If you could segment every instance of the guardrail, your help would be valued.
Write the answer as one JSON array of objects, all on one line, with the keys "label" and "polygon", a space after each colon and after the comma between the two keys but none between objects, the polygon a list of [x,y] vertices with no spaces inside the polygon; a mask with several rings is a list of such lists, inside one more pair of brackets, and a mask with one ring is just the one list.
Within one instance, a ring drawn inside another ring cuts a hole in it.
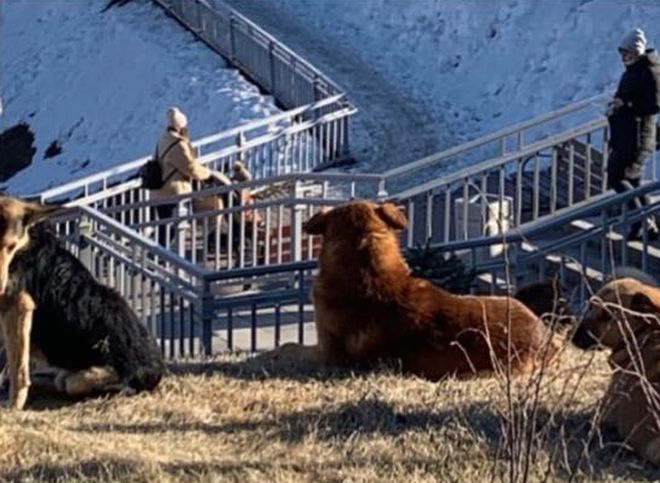
[{"label": "guardrail", "polygon": [[[319,239],[302,233],[302,224],[323,206],[332,206],[356,198],[377,198],[381,179],[378,175],[361,175],[309,173],[305,174],[286,175],[227,186],[198,190],[188,194],[157,200],[121,203],[99,209],[143,236],[155,241],[160,231],[161,241],[190,262],[214,270],[221,270],[261,265],[270,265],[313,258],[318,252]],[[156,219],[151,215],[158,204],[179,204],[179,210],[170,218]],[[260,197],[248,204],[240,202],[245,191],[255,193]],[[208,199],[227,200],[223,207],[212,207],[217,203],[207,204]]]},{"label": "guardrail", "polygon": [[[448,174],[448,168],[454,168],[457,164],[461,166],[473,166],[493,158],[504,156],[508,153],[520,151],[532,143],[536,143],[559,132],[578,127],[587,122],[593,121],[595,117],[602,118],[608,98],[608,95],[598,95],[568,105],[553,111],[437,153],[425,157],[421,159],[389,170],[383,173],[386,183],[384,189],[394,196],[417,185],[419,179],[432,179]],[[456,168],[449,171],[456,172]]]},{"label": "guardrail", "polygon": [[[639,188],[619,194],[606,195],[580,206],[575,206],[553,216],[548,216],[515,230],[500,235],[446,243],[432,244],[443,252],[456,254],[480,273],[486,275],[492,291],[508,291],[527,282],[543,280],[556,274],[564,287],[578,287],[573,296],[573,302],[578,309],[601,284],[611,278],[616,267],[634,266],[651,273],[660,271],[660,250],[656,243],[652,243],[645,223],[641,241],[627,241],[625,237],[633,223],[660,215],[660,181],[653,181],[645,184]],[[654,201],[642,208],[630,209],[627,204],[636,197],[654,194]],[[494,247],[502,248],[499,256],[486,258],[479,256],[479,252]],[[548,233],[564,233],[556,238],[548,238]]]},{"label": "guardrail", "polygon": [[[75,193],[83,195],[68,204],[81,206],[80,218],[60,225],[64,240],[79,240],[70,247],[85,260],[85,256],[98,278],[118,288],[158,337],[167,356],[185,355],[202,350],[209,354],[222,347],[256,349],[283,341],[282,324],[287,325],[286,333],[299,340],[310,330],[308,287],[318,248],[314,237],[304,237],[301,224],[322,206],[329,206],[358,197],[384,199],[395,175],[408,173],[408,167],[389,174],[285,174],[236,185],[203,190],[165,200],[148,200],[136,179],[110,186],[108,172],[42,193],[42,200],[49,201]],[[656,183],[603,201],[606,184],[607,143],[608,133],[605,119],[600,118],[532,143],[523,142],[514,149],[442,179],[428,181],[390,196],[406,204],[412,228],[404,235],[407,246],[429,239],[441,243],[446,251],[471,252],[472,261],[496,283],[510,270],[517,282],[536,269],[539,277],[557,267],[571,274],[570,249],[590,257],[587,247],[610,228],[626,226],[658,208],[657,204],[637,213],[624,209],[621,217],[604,217],[600,229],[574,235],[551,247],[560,254],[548,259],[549,244],[540,251],[531,243],[554,226],[559,227],[606,208],[614,208],[639,193],[660,188]],[[511,224],[504,236],[484,238],[482,233],[469,233],[466,203],[461,205],[462,223],[451,223],[458,212],[455,201],[489,193],[500,210],[511,196]],[[227,153],[246,152],[253,146],[212,147],[213,143],[227,142],[240,131],[234,130],[197,141],[203,162],[221,167]],[[196,212],[190,208],[198,198],[224,195],[229,200],[224,209]],[[280,186],[280,195],[266,194],[252,205],[234,204],[231,193],[246,190],[263,193]],[[168,220],[154,220],[150,213],[156,204],[174,202],[186,208]],[[174,232],[175,251],[166,250],[155,242],[159,224]],[[477,250],[496,246],[508,248],[485,262],[474,259]],[[267,133],[253,139],[265,140],[301,126],[291,122],[277,134]],[[80,233],[83,218],[91,220],[90,234]],[[124,166],[110,172],[126,175],[129,170]],[[267,121],[259,121],[257,128],[267,129]],[[533,120],[525,126],[542,125],[543,121]],[[260,326],[262,318],[271,322],[265,329]],[[216,241],[213,251],[207,246],[212,237]],[[287,123],[291,120],[284,112],[279,119]],[[648,255],[640,255],[643,267],[648,261]],[[503,135],[527,140],[510,132]],[[234,340],[234,327],[242,335]]]},{"label": "guardrail", "polygon": [[206,350],[202,336],[204,327],[212,322],[206,315],[204,303],[208,303],[208,294],[204,292],[204,279],[208,272],[184,260],[106,215],[88,207],[80,206],[53,220],[55,228],[68,247],[82,262],[99,281],[117,290],[126,300],[142,322],[158,340],[164,355],[171,357],[193,356]]},{"label": "guardrail", "polygon": [[[316,170],[337,162],[342,156],[342,127],[356,110],[349,108],[318,116],[314,120],[302,121],[297,120],[303,113],[318,112],[342,96],[338,95],[315,103],[303,106],[193,141],[193,145],[197,150],[200,162],[214,169],[228,173],[234,162],[241,160],[256,178],[262,179],[283,174]],[[151,158],[145,156],[129,162],[31,196],[43,202],[56,202],[76,200],[76,204],[107,207],[112,202],[124,204],[148,200],[148,193],[141,188],[141,180],[135,178],[140,168]]]},{"label": "guardrail", "polygon": [[606,174],[608,131],[606,119],[599,119],[528,145],[519,150],[505,154],[437,179],[432,179],[389,197],[406,205],[411,228],[406,233],[408,247],[429,240],[446,243],[453,240],[479,237],[502,230],[510,229],[586,200],[607,190],[607,178]]},{"label": "guardrail", "polygon": [[[313,271],[316,267],[316,260],[212,272],[187,261],[106,215],[88,207],[81,206],[53,219],[53,225],[66,245],[82,262],[98,280],[115,289],[121,294],[159,343],[163,355],[169,358],[194,356],[202,354],[210,355],[219,351],[236,349],[253,350],[271,348],[288,341],[313,342],[314,334],[309,293]],[[266,293],[257,294],[254,289],[265,289]]]},{"label": "guardrail", "polygon": [[205,278],[211,292],[216,294],[213,300],[213,334],[207,333],[207,341],[213,352],[225,350],[241,350],[254,351],[276,347],[287,342],[314,343],[316,339],[310,295],[312,278],[317,267],[317,262],[313,260],[268,266],[215,272]]},{"label": "guardrail", "polygon": [[[328,99],[332,100],[316,111],[308,111],[300,114],[300,121],[311,122],[318,127],[313,134],[317,141],[313,146],[325,156],[335,161],[347,159],[349,155],[349,117],[358,110],[344,96],[344,91],[326,75],[257,25],[220,0],[207,1],[197,0],[153,0],[212,49],[220,54],[266,92],[270,93],[286,110]],[[328,121],[322,124],[317,122],[319,117],[323,117]],[[333,122],[339,118],[342,122]]]},{"label": "guardrail", "polygon": [[[266,91],[270,93],[286,108],[291,108],[343,93],[342,89],[324,74],[260,27],[221,1],[205,2],[198,0],[154,0],[214,50],[219,53]],[[331,111],[352,106],[343,98],[327,108]]]}]

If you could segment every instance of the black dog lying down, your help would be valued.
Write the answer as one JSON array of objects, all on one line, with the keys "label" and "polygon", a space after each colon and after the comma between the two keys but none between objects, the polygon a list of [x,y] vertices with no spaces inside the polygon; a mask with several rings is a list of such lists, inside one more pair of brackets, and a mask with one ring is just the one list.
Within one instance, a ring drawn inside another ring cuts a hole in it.
[{"label": "black dog lying down", "polygon": [[164,373],[165,367],[157,344],[122,297],[114,290],[98,283],[80,261],[60,245],[54,234],[43,224],[36,224],[58,208],[25,202],[12,197],[0,197],[0,323],[7,353],[7,371],[10,377],[10,405],[20,408],[24,405],[30,380],[28,357],[37,365],[45,365],[53,370],[55,388],[72,396],[81,396],[123,390],[138,391],[155,389]]}]

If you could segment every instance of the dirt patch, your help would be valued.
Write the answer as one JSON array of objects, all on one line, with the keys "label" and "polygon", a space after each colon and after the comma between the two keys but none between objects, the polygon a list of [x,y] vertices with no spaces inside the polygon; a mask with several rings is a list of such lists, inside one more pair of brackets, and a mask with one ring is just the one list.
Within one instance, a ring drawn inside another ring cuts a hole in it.
[{"label": "dirt patch", "polygon": [[34,134],[27,123],[20,123],[0,133],[0,182],[3,182],[11,178],[14,174],[30,165],[36,152],[34,145],[35,138]]},{"label": "dirt patch", "polygon": [[44,159],[46,159],[54,157],[62,153],[62,147],[59,141],[55,140],[50,144],[46,150],[44,155]]}]

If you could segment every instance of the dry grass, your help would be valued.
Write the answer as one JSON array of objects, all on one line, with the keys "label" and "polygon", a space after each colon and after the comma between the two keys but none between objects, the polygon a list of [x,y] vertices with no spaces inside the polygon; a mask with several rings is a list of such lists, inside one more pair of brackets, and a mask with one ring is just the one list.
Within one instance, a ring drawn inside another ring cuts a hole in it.
[{"label": "dry grass", "polygon": [[[472,481],[506,480],[510,476],[504,435],[506,407],[505,384],[496,380],[427,382],[388,370],[366,373],[329,369],[296,367],[285,362],[265,363],[238,356],[227,356],[203,363],[180,363],[154,394],[91,400],[74,404],[43,398],[33,400],[26,412],[0,411],[0,481],[271,481]],[[658,473],[615,442],[614,433],[592,431],[591,421],[610,374],[603,354],[590,354],[567,348],[561,363],[550,371],[544,381],[531,438],[529,480],[567,480],[572,474],[576,480],[653,480]],[[521,421],[532,416],[526,401],[532,389],[524,378],[516,380],[514,393],[520,403],[517,413]]]}]

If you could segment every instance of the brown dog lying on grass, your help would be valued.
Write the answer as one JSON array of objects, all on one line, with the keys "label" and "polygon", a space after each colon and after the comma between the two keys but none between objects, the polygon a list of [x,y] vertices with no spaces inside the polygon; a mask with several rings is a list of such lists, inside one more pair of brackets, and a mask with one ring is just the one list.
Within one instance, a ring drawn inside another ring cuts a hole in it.
[{"label": "brown dog lying on grass", "polygon": [[626,278],[613,281],[604,286],[593,298],[573,338],[573,342],[579,347],[587,349],[601,345],[613,350],[609,360],[614,372],[603,403],[605,421],[615,426],[619,434],[641,456],[656,465],[660,465],[660,318],[660,289],[646,285],[632,278]]},{"label": "brown dog lying on grass", "polygon": [[313,295],[318,345],[304,348],[296,345],[282,346],[274,354],[289,353],[327,363],[372,364],[378,361],[397,361],[403,370],[433,380],[452,375],[465,376],[507,370],[508,361],[512,373],[530,373],[552,358],[557,349],[549,343],[549,334],[535,315],[521,303],[510,297],[470,296],[457,296],[440,289],[426,280],[412,277],[401,253],[396,231],[407,227],[407,218],[394,205],[387,203],[380,205],[368,202],[355,202],[313,216],[304,227],[309,234],[324,236],[319,260],[320,271],[314,282]]}]

